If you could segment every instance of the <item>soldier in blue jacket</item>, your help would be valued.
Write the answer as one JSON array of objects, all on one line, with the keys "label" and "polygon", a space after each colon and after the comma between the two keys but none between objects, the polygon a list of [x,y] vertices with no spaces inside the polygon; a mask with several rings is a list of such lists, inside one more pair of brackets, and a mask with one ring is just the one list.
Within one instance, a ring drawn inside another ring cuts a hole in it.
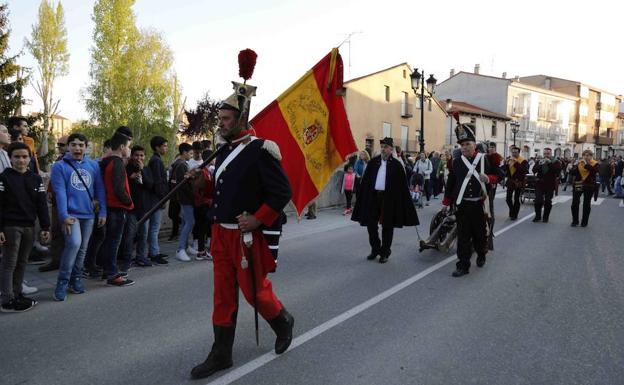
[{"label": "soldier in blue jacket", "polygon": [[211,351],[206,360],[191,371],[192,378],[202,378],[232,366],[232,351],[238,307],[238,288],[242,291],[246,299],[270,325],[276,334],[275,353],[280,354],[287,350],[291,342],[294,319],[286,310],[275,294],[267,274],[275,270],[279,238],[282,222],[282,211],[291,198],[291,191],[288,180],[280,164],[281,157],[278,146],[273,142],[255,138],[247,124],[249,101],[256,87],[235,83],[236,93],[222,103],[219,112],[219,134],[225,141],[224,148],[216,160],[214,199],[212,209],[212,235],[211,250],[214,266],[214,306],[212,318],[215,338]]}]

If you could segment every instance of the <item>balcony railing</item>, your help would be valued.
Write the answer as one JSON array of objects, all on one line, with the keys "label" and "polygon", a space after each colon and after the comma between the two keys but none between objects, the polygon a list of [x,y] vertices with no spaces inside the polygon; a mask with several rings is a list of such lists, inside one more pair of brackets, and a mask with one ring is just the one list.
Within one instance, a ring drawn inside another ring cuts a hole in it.
[{"label": "balcony railing", "polygon": [[530,141],[535,141],[535,138],[536,136],[534,132],[530,132],[522,131],[516,134],[516,138],[517,140]]},{"label": "balcony railing", "polygon": [[413,105],[408,103],[402,103],[401,106],[401,117],[404,118],[409,118],[413,117]]},{"label": "balcony railing", "polygon": [[594,135],[590,134],[582,134],[575,133],[573,138],[574,142],[579,143],[595,143]]},{"label": "balcony railing", "polygon": [[516,106],[512,108],[512,114],[516,116],[524,116],[525,114],[524,107],[522,106]]},{"label": "balcony railing", "polygon": [[614,139],[612,138],[607,137],[603,136],[597,136],[596,139],[596,144],[601,145],[613,145]]}]

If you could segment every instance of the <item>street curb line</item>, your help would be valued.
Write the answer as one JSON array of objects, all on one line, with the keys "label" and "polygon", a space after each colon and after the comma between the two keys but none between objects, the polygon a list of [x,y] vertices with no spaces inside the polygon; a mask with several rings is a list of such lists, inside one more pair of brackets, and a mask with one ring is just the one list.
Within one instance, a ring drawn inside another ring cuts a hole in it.
[{"label": "street curb line", "polygon": [[[284,355],[301,345],[357,315],[395,294],[410,286],[423,278],[445,266],[455,260],[458,255],[455,254],[388,289],[366,301],[329,320],[293,339],[292,343],[288,351],[281,355]],[[208,383],[205,385],[227,385],[258,369],[279,357],[272,351],[260,356]],[[505,232],[535,216],[534,212],[509,225],[494,233],[495,237]],[[557,203],[553,201],[553,206]]]}]

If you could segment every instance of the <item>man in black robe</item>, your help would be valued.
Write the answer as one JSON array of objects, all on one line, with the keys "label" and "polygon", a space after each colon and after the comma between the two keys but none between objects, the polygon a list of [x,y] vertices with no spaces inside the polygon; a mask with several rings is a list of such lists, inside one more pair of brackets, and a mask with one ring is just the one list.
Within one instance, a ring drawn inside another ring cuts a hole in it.
[{"label": "man in black robe", "polygon": [[[351,219],[367,227],[371,252],[366,259],[373,260],[380,255],[379,263],[386,263],[390,255],[394,228],[400,228],[404,226],[415,226],[419,224],[418,218],[410,196],[404,167],[400,161],[392,155],[393,151],[393,139],[386,137],[380,141],[381,145],[381,154],[371,159],[367,166],[362,179],[358,196]],[[382,236],[380,241],[378,231],[378,224],[382,224]]]}]

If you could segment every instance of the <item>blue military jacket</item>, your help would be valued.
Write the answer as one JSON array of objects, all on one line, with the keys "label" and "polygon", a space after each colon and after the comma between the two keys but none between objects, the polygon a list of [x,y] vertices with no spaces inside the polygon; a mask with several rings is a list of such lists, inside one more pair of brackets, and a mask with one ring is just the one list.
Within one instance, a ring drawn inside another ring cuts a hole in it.
[{"label": "blue military jacket", "polygon": [[292,195],[289,183],[280,163],[281,156],[275,143],[267,140],[255,139],[247,144],[241,152],[225,166],[224,162],[238,145],[224,144],[227,148],[216,158],[215,171],[215,184],[214,197],[211,213],[213,223],[235,224],[239,221],[235,218],[244,212],[252,214],[263,223],[262,229],[275,257],[277,256],[277,242],[285,217],[282,211],[290,200]]}]

